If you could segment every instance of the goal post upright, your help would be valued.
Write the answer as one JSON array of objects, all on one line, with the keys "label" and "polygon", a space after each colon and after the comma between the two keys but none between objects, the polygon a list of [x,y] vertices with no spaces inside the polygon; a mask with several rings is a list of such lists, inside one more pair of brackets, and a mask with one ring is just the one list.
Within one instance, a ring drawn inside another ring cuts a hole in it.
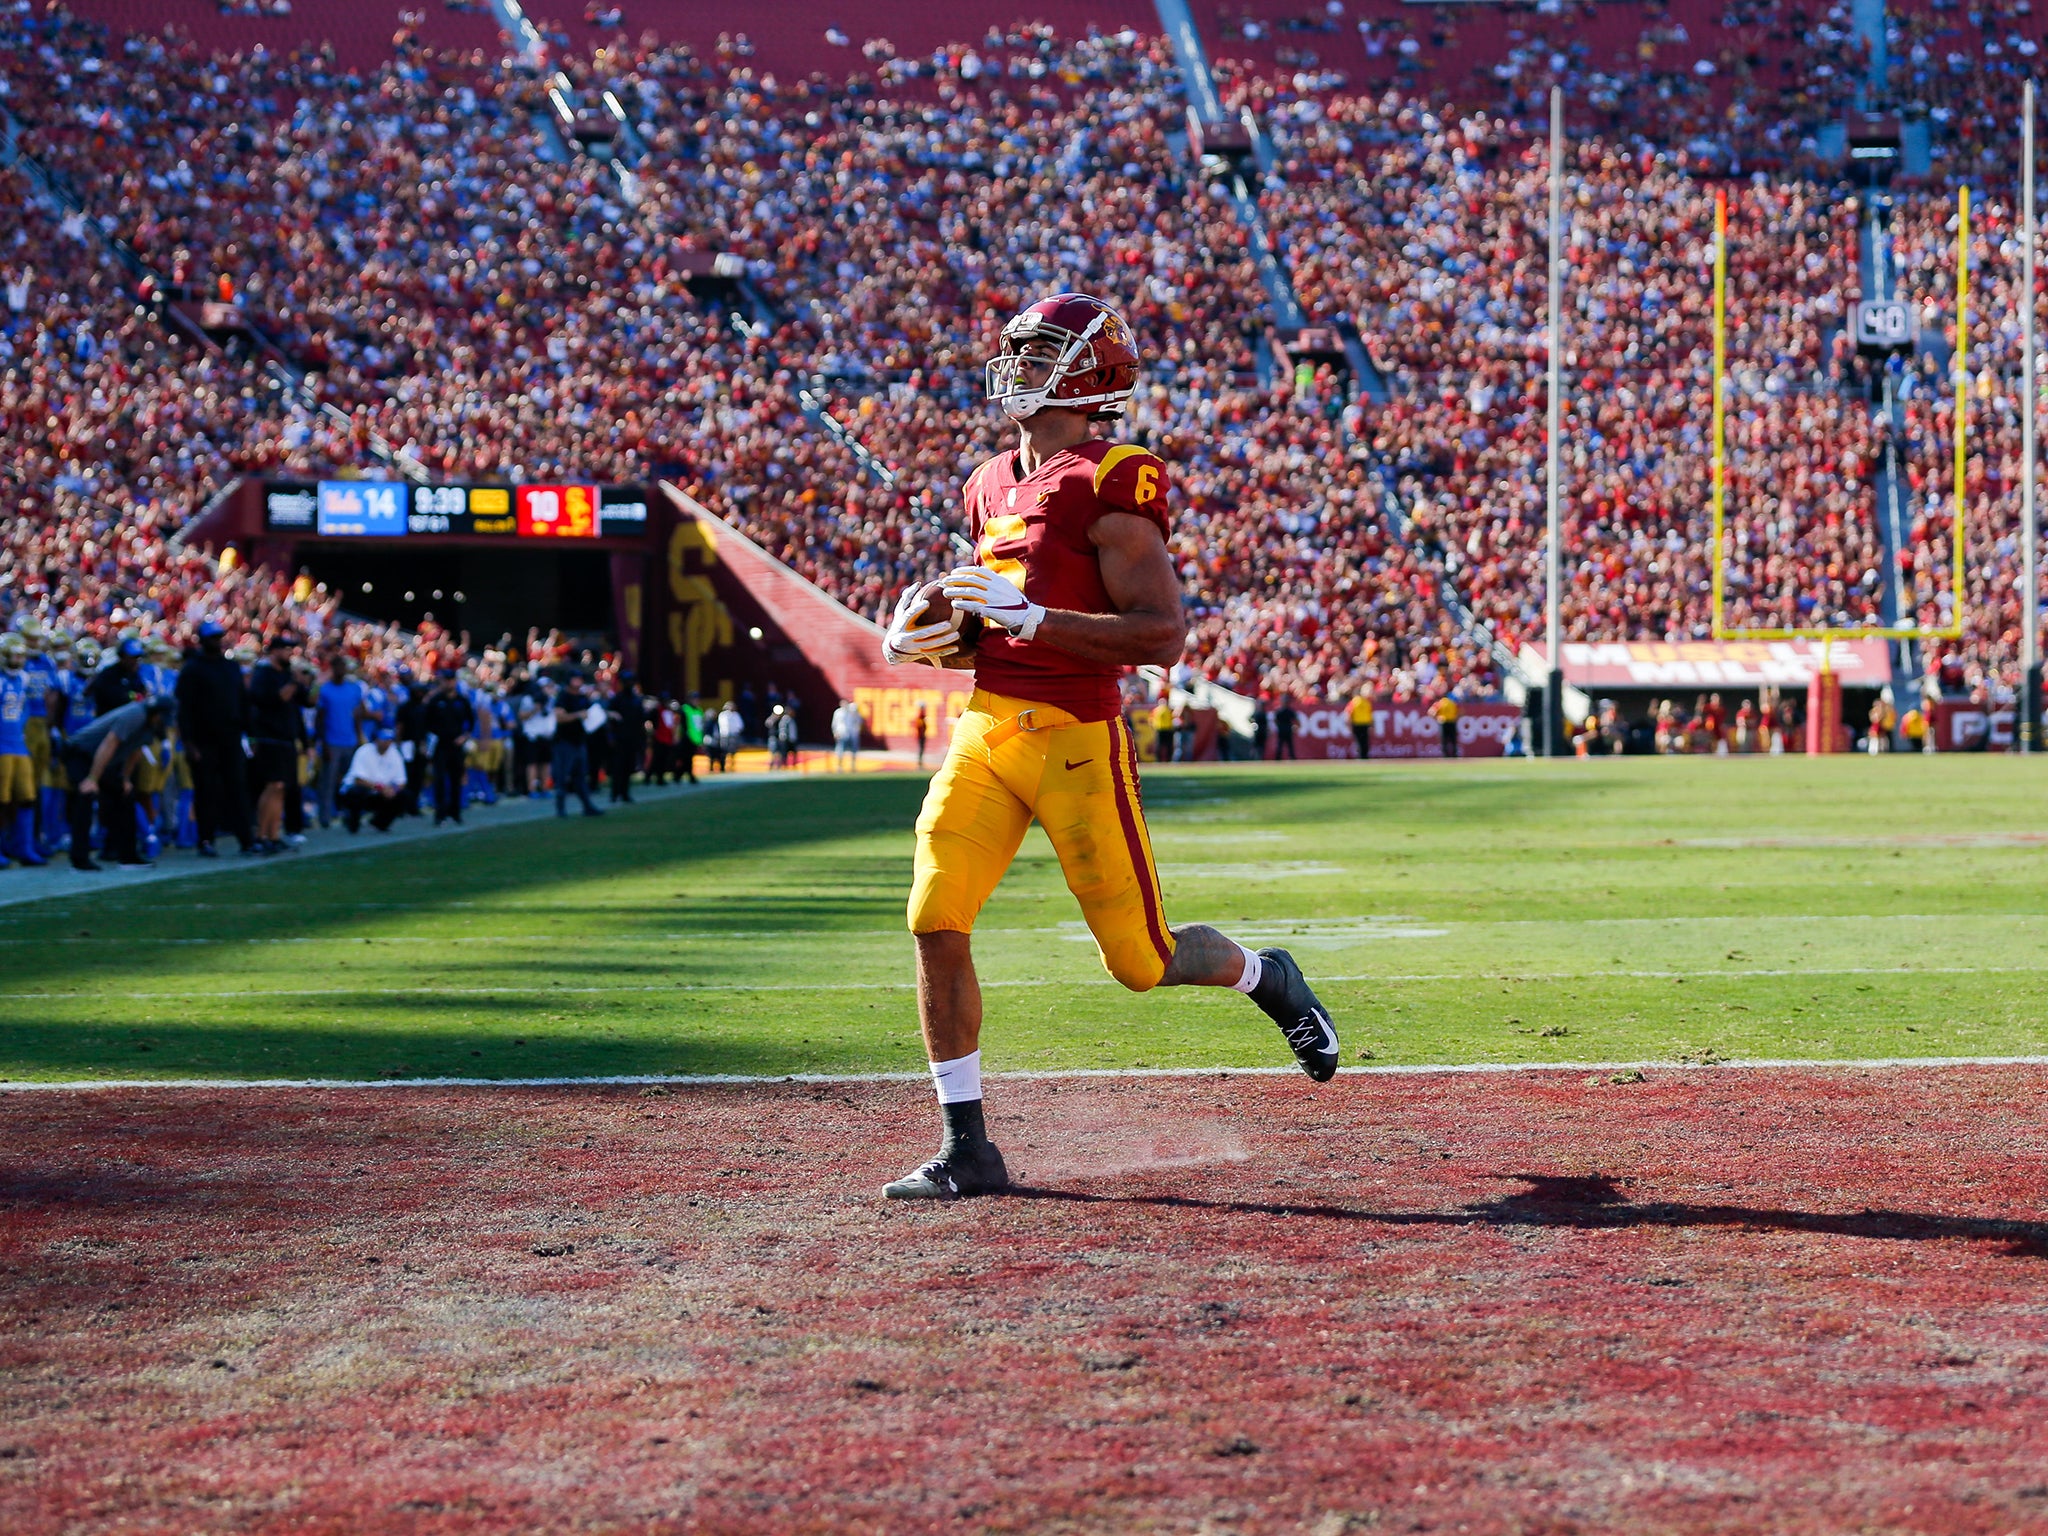
[{"label": "goal post upright", "polygon": [[1548,667],[1544,692],[1543,749],[1546,756],[1559,756],[1568,741],[1563,725],[1561,494],[1561,346],[1563,135],[1563,88],[1553,84],[1550,94],[1550,131],[1547,329],[1545,622]]},{"label": "goal post upright", "polygon": [[2035,266],[2036,262],[2035,159],[2035,83],[2030,78],[2024,85],[2022,117],[2022,360],[2023,473],[2022,494],[2022,675],[2019,705],[2019,751],[2029,755],[2039,747],[2042,680],[2039,628],[2039,575],[2036,471],[2038,384],[2035,356]]},{"label": "goal post upright", "polygon": [[1713,294],[1713,340],[1711,430],[1711,510],[1714,557],[1711,574],[1712,592],[1712,634],[1717,641],[1727,638],[1724,625],[1725,539],[1725,400],[1726,390],[1725,369],[1727,196],[1725,187],[1716,189]]},{"label": "goal post upright", "polygon": [[1955,590],[1953,621],[1956,639],[1962,634],[1964,582],[1966,485],[1966,426],[1968,389],[1969,267],[1969,189],[1966,184],[1958,189],[1958,246],[1954,364],[1953,474],[1952,569]]}]

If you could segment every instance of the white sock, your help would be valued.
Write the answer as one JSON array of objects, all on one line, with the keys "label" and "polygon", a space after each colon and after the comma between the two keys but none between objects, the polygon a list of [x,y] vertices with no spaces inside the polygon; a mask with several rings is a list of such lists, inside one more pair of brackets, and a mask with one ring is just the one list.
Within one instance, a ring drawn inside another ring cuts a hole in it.
[{"label": "white sock", "polygon": [[1251,949],[1239,945],[1240,951],[1243,958],[1243,971],[1239,979],[1232,985],[1240,992],[1250,994],[1259,984],[1262,978],[1264,963],[1259,955]]},{"label": "white sock", "polygon": [[980,1065],[980,1051],[976,1051],[966,1056],[942,1062],[935,1061],[929,1063],[939,1102],[943,1105],[981,1100],[982,1096]]}]

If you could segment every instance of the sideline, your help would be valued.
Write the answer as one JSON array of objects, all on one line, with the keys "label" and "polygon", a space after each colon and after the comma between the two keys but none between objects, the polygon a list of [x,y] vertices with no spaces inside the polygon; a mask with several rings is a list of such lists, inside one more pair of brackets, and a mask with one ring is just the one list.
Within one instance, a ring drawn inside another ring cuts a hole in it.
[{"label": "sideline", "polygon": [[[173,1079],[0,1081],[0,1093],[89,1092],[124,1090],[242,1090],[249,1089],[396,1090],[457,1088],[684,1087],[926,1083],[929,1072],[648,1075],[605,1075],[584,1077],[343,1079]],[[1424,1064],[1340,1067],[1339,1076],[1515,1075],[1635,1071],[1691,1074],[1764,1070],[1868,1071],[2013,1066],[2048,1066],[2048,1055],[2007,1056],[1741,1059],[1707,1062],[1652,1059],[1539,1063]],[[1066,1069],[995,1071],[984,1075],[999,1081],[1248,1077],[1293,1077],[1300,1072],[1296,1066]]]},{"label": "sideline", "polygon": [[[374,851],[428,839],[448,837],[553,819],[553,799],[504,798],[495,806],[471,805],[461,823],[436,827],[427,816],[402,819],[386,835],[368,831],[352,835],[339,823],[325,829],[309,823],[306,844],[296,850],[268,857],[249,857],[227,850],[214,860],[200,859],[192,850],[170,849],[150,868],[128,868],[110,864],[95,872],[73,870],[61,854],[44,870],[12,868],[0,877],[0,907],[124,890],[169,879],[218,876],[287,867],[307,859]],[[643,804],[662,804],[717,789],[766,783],[807,782],[812,775],[784,771],[706,775],[695,785],[635,786],[635,799],[629,806],[601,802],[607,814],[632,810]],[[14,889],[17,878],[34,889]]]}]

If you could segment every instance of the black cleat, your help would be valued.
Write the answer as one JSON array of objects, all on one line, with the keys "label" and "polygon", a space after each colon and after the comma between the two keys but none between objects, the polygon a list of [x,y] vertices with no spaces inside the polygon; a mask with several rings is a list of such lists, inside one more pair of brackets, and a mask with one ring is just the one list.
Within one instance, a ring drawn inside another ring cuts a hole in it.
[{"label": "black cleat", "polygon": [[1258,952],[1264,965],[1262,978],[1251,994],[1253,1001],[1276,1022],[1304,1072],[1318,1083],[1330,1080],[1340,1062],[1339,1041],[1328,1013],[1312,990],[1295,960],[1283,949],[1263,949]]},{"label": "black cleat", "polygon": [[1006,1192],[1011,1184],[1001,1154],[992,1142],[980,1141],[941,1154],[914,1171],[883,1186],[885,1198],[946,1200]]}]

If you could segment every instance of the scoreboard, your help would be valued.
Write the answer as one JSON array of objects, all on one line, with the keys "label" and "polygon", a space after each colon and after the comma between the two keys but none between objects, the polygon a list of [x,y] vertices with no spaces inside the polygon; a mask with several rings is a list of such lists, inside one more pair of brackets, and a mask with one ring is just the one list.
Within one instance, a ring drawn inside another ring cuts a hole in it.
[{"label": "scoreboard", "polygon": [[645,487],[574,484],[428,483],[358,479],[310,483],[266,482],[263,488],[263,527],[269,533],[342,539],[471,538],[525,542],[618,539],[643,540],[649,532],[648,493]]}]

